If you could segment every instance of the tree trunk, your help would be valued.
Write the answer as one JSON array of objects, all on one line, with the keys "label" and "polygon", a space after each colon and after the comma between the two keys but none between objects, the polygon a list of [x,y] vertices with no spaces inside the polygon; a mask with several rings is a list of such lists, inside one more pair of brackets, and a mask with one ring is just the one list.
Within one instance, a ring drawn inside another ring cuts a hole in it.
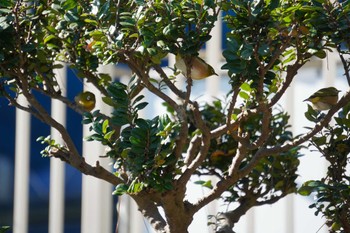
[{"label": "tree trunk", "polygon": [[[160,196],[156,197],[154,195],[147,193],[143,193],[144,195],[139,194],[132,197],[136,202],[140,211],[143,215],[148,221],[157,233],[188,233],[188,228],[193,219],[193,213],[189,210],[191,204],[183,201],[183,197],[174,190]],[[166,220],[162,216],[159,211],[158,207],[162,207],[164,211]]]},{"label": "tree trunk", "polygon": [[185,201],[183,195],[178,195],[182,192],[178,190],[172,190],[162,197],[162,205],[164,209],[165,215],[169,229],[169,233],[188,233],[188,228],[193,220],[193,214],[189,211],[191,204]]}]

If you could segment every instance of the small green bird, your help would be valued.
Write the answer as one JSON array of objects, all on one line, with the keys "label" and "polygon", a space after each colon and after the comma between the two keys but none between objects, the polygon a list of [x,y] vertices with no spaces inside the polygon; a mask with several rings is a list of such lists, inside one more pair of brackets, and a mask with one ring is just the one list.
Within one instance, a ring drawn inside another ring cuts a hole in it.
[{"label": "small green bird", "polygon": [[[184,59],[179,53],[176,57],[175,67],[180,70],[185,77],[189,77],[192,79],[196,80],[200,80],[208,77],[212,75],[217,75],[215,72],[214,68],[208,64],[202,59],[196,56],[185,57]],[[187,67],[190,63],[191,69],[190,74],[187,74]]]},{"label": "small green bird", "polygon": [[95,96],[92,92],[86,91],[84,92],[82,92],[76,96],[75,97],[74,99],[77,105],[84,109],[86,111],[90,111],[94,109],[95,108],[96,100]]},{"label": "small green bird", "polygon": [[333,87],[329,87],[327,88],[323,88],[319,90],[313,94],[308,98],[303,101],[307,101],[311,102],[313,109],[320,111],[327,110],[328,110],[338,102],[338,94],[340,91]]}]

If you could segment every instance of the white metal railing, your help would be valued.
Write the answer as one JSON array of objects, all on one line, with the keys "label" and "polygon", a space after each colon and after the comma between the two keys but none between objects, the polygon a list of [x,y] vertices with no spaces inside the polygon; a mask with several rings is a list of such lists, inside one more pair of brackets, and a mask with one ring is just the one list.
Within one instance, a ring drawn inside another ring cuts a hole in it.
[{"label": "white metal railing", "polygon": [[[28,218],[29,180],[29,167],[30,161],[29,157],[30,153],[30,148],[29,144],[30,136],[30,115],[26,112],[20,110],[16,110],[16,123],[15,164],[15,169],[14,176],[15,174],[14,189],[14,216],[13,221],[14,233],[23,233],[27,232],[28,226]],[[20,96],[18,100],[19,104],[25,104],[26,100]]]},{"label": "white metal railing", "polygon": [[[322,224],[322,220],[313,216],[313,210],[308,210],[306,198],[290,196],[271,206],[267,206],[251,209],[237,226],[238,232],[257,233],[269,232],[276,233],[282,232],[289,233],[315,232]],[[15,181],[13,233],[28,233],[28,209],[29,159],[30,115],[18,109],[16,115]],[[111,194],[113,187],[104,182],[92,177],[83,176],[82,187],[82,214],[81,233],[114,232],[111,216],[114,209]],[[301,71],[299,81],[290,88],[285,99],[282,103],[289,112],[298,114],[292,114],[291,122],[294,132],[299,132],[307,123],[303,118],[303,112],[300,103],[311,93],[316,90],[315,85],[326,86],[336,84],[336,58],[329,58],[321,63],[317,61],[315,67],[309,69],[320,69],[319,65],[322,65],[323,78],[319,79],[312,77],[306,77],[314,81],[310,84],[305,83],[305,77]],[[64,225],[64,179],[65,165],[57,159],[51,159],[49,228],[49,233],[63,233]],[[146,225],[130,199],[123,197],[121,203],[119,233],[153,232],[145,229]],[[221,52],[221,39],[222,31],[221,24],[219,21],[213,31],[213,37],[207,45],[206,59],[218,72],[222,63]],[[223,209],[219,202],[215,202],[195,216],[194,222],[190,227],[190,232],[209,232],[206,227],[207,214],[215,214],[217,210]],[[95,164],[98,159],[104,167],[110,167],[108,160],[98,158],[103,152],[104,148],[97,144],[83,142],[83,155],[88,163]],[[205,94],[210,97],[216,96],[221,90],[220,82],[226,80],[219,77],[214,77],[201,81],[194,81],[194,85],[205,85],[205,90],[201,89],[201,93],[193,93],[199,96]],[[52,106],[52,115],[58,121],[64,124],[65,120],[65,106],[53,99]],[[112,66],[100,68],[114,76],[123,76]],[[195,186],[189,185],[190,193],[198,196],[203,195],[203,190]],[[66,85],[66,71],[61,69],[57,75],[61,84]],[[52,136],[59,141],[60,136],[56,131],[52,129]],[[308,172],[307,165],[300,168],[301,175]],[[97,108],[108,111],[101,102],[97,102]],[[313,227],[305,223],[305,219],[312,222]],[[173,66],[173,56],[169,61],[169,65]],[[85,88],[93,89],[90,85],[85,84]],[[154,98],[146,93],[146,98]],[[99,101],[98,92],[94,91]],[[87,133],[86,126],[83,134]],[[153,106],[156,110],[159,106]],[[307,162],[313,161],[307,158]],[[308,212],[307,217],[304,212]],[[323,168],[318,172],[322,172]]]},{"label": "white metal railing", "polygon": [[[55,158],[51,158],[50,165],[50,194],[49,201],[50,199],[49,214],[49,233],[62,233],[64,229],[64,205],[65,179],[64,181],[65,173],[65,163],[60,160]],[[53,99],[51,103],[51,114],[53,118],[64,126],[66,126],[66,108],[64,104],[57,100]],[[66,87],[67,82],[66,71],[66,67],[63,69],[55,70],[57,81],[62,87]],[[63,143],[60,135],[58,131],[53,128],[51,130],[51,135],[59,144]],[[62,88],[61,91],[63,96],[66,96],[66,88]]]}]

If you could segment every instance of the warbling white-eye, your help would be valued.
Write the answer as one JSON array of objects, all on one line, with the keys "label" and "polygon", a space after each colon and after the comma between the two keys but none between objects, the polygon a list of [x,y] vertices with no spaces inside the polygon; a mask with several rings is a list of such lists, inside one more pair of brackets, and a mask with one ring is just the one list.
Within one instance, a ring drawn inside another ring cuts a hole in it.
[{"label": "warbling white-eye", "polygon": [[311,102],[312,106],[315,110],[321,111],[330,109],[333,106],[338,102],[338,94],[340,91],[333,87],[329,87],[327,88],[323,88],[319,90],[313,94],[308,98],[303,101],[307,101]]},{"label": "warbling white-eye", "polygon": [[[183,57],[179,54],[177,54],[176,57],[175,67],[181,71],[184,76],[196,80],[200,80],[208,77],[212,75],[217,75],[215,72],[214,68],[208,64],[202,59],[196,56]],[[190,74],[187,74],[187,66],[191,64],[191,69]]]},{"label": "warbling white-eye", "polygon": [[82,92],[76,96],[75,97],[74,99],[77,105],[84,109],[86,111],[90,111],[94,109],[96,102],[95,96],[92,92],[86,91],[84,92]]}]

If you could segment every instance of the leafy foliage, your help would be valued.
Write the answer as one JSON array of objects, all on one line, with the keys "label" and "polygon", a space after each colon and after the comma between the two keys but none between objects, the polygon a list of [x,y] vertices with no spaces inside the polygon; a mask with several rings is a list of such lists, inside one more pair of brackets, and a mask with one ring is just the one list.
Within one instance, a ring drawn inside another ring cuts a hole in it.
[{"label": "leafy foliage", "polygon": [[316,193],[316,199],[314,204],[310,205],[310,208],[315,208],[316,210],[315,215],[321,214],[327,218],[327,225],[331,227],[333,232],[345,232],[349,229],[350,217],[349,212],[350,202],[349,198],[350,192],[350,178],[347,172],[347,166],[350,160],[349,154],[350,152],[350,124],[349,104],[343,108],[343,110],[334,118],[337,124],[334,126],[327,126],[327,128],[318,135],[312,138],[311,142],[329,163],[326,177],[321,180],[312,180],[305,182],[298,192],[302,195],[309,195],[312,193]]},{"label": "leafy foliage", "polygon": [[[98,110],[91,114],[87,113],[82,121],[86,124],[91,124],[90,129],[94,133],[86,138],[87,141],[99,141],[104,145],[109,146],[109,151],[105,155],[115,159],[116,176],[126,172],[130,174],[125,183],[118,185],[114,194],[120,195],[126,193],[135,194],[146,188],[153,189],[160,191],[172,189],[171,179],[173,174],[167,172],[168,167],[174,164],[175,160],[172,154],[176,133],[173,132],[176,127],[166,115],[163,117],[156,117],[151,120],[146,120],[138,117],[138,111],[143,109],[148,104],[145,102],[141,102],[144,96],[140,95],[133,100],[129,97],[132,90],[128,91],[127,86],[118,82],[111,84],[107,89],[110,96],[105,98],[105,102],[113,107],[112,117],[110,122],[99,115]],[[124,126],[120,133],[120,137],[116,139],[114,136],[116,126]]]},{"label": "leafy foliage", "polygon": [[[252,207],[275,202],[296,190],[295,182],[301,147],[309,139],[330,163],[328,177],[320,181],[309,181],[299,191],[303,196],[317,191],[317,200],[313,207],[341,229],[347,230],[348,215],[341,210],[348,210],[349,178],[345,174],[349,151],[349,106],[344,107],[350,100],[350,94],[346,93],[328,113],[321,115],[310,107],[304,116],[316,126],[308,128],[308,132],[297,137],[293,136],[288,123],[289,115],[277,106],[279,101],[291,84],[299,69],[314,57],[324,59],[335,47],[342,60],[345,76],[350,84],[349,63],[347,59],[349,44],[349,1],[331,3],[327,0],[269,1],[249,1],[245,0],[223,1],[205,0],[157,1],[125,0],[114,1],[104,0],[90,1],[58,0],[44,1],[1,1],[0,10],[0,94],[14,106],[30,113],[59,132],[64,142],[61,146],[52,137],[41,137],[37,139],[48,146],[41,152],[46,156],[58,157],[84,173],[107,181],[116,186],[114,193],[118,195],[127,194],[136,200],[140,209],[150,221],[157,231],[186,232],[194,214],[214,199],[222,197],[227,204],[237,203],[239,207],[228,211],[225,215],[228,219],[227,224],[216,228],[231,232],[236,222]],[[182,89],[174,85],[178,72],[166,73],[161,60],[170,54],[190,56],[197,56],[204,45],[211,38],[210,33],[221,10],[225,12],[225,21],[231,30],[227,35],[227,45],[223,53],[225,63],[222,68],[227,71],[231,88],[226,98],[212,103],[197,103],[191,96],[192,79],[187,79],[186,89]],[[84,161],[65,127],[50,116],[49,111],[43,107],[39,97],[48,96],[63,103],[83,116],[82,124],[88,124],[91,134],[84,139],[98,142],[107,148],[105,156],[114,160],[114,173],[110,172],[98,165],[92,166]],[[62,94],[63,86],[57,80],[57,70],[64,67],[58,61],[65,62],[81,82],[90,82],[101,94],[103,103],[113,108],[109,114],[98,109],[92,112],[83,111],[75,102]],[[139,112],[148,107],[141,89],[146,89],[163,101],[169,113],[146,120]],[[130,81],[128,85],[113,80],[111,76],[98,70],[98,65],[124,64],[131,70]],[[200,177],[196,183],[213,190],[208,195],[193,203],[186,200],[186,185],[195,174]],[[335,118],[336,126],[328,125],[335,113],[343,107],[343,111]],[[202,175],[213,175],[219,177],[219,182],[204,179]],[[158,208],[164,208],[165,218],[159,213]],[[24,97],[28,104],[20,102],[18,97]]]},{"label": "leafy foliage", "polygon": [[11,229],[9,226],[1,226],[0,229],[0,233],[4,233]]},{"label": "leafy foliage", "polygon": [[[238,202],[245,205],[254,201],[256,205],[272,202],[280,196],[295,192],[296,188],[297,169],[299,164],[299,146],[282,153],[268,156],[260,160],[250,174],[242,178],[233,186],[227,190],[228,192],[224,199],[226,203]],[[239,143],[233,131],[228,134],[223,134],[220,138],[216,138],[212,140],[208,156],[201,166],[202,171],[198,171],[198,175],[205,171],[204,174],[217,175],[220,179],[226,173],[236,154]],[[289,116],[280,109],[276,109],[275,113],[271,119],[269,125],[271,131],[266,143],[267,147],[275,145],[281,145],[287,142],[291,142],[294,140],[292,133],[289,129],[290,125],[288,124]],[[220,100],[217,100],[211,105],[206,104],[203,108],[202,113],[206,122],[214,128],[225,120],[225,110]],[[255,141],[261,134],[263,129],[258,126],[262,124],[262,114],[256,114],[242,122],[239,129],[253,136],[249,140]],[[249,163],[258,149],[255,149],[247,156],[242,160],[241,169]]]}]

